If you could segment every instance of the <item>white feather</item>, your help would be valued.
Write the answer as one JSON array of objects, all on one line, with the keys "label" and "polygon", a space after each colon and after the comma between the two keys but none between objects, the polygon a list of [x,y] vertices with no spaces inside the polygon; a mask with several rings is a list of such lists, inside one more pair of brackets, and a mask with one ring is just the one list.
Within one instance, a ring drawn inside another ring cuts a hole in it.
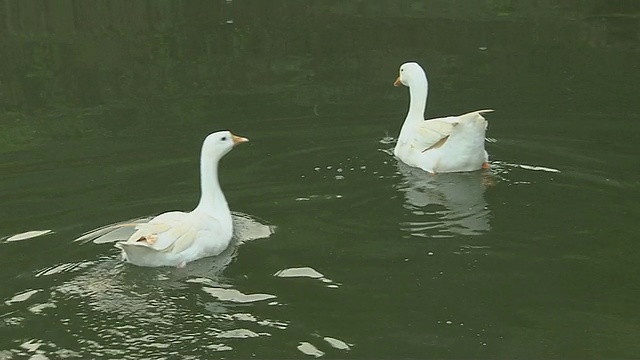
[{"label": "white feather", "polygon": [[232,216],[223,193],[219,185],[217,173],[219,160],[237,143],[248,141],[247,139],[238,137],[227,131],[222,131],[208,135],[203,144],[201,156],[201,198],[197,207],[191,212],[172,211],[158,215],[147,222],[134,224],[136,231],[125,240],[119,242],[115,245],[122,250],[123,259],[133,264],[141,266],[183,266],[187,263],[203,257],[218,255],[228,247],[233,233]]},{"label": "white feather", "polygon": [[400,132],[394,153],[400,160],[411,166],[421,168],[432,173],[473,171],[479,169],[488,164],[488,155],[485,150],[484,145],[485,134],[488,124],[482,114],[494,111],[492,110],[479,110],[457,116],[453,116],[424,120],[424,111],[426,107],[428,84],[424,70],[416,63],[406,63],[401,66],[399,81],[410,88],[410,104],[408,113]]}]

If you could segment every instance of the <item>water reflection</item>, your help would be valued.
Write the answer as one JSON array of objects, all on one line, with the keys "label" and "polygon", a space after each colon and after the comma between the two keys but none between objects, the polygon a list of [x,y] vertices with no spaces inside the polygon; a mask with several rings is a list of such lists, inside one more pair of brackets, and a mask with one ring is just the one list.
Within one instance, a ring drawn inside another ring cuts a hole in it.
[{"label": "water reflection", "polygon": [[[232,351],[243,356],[245,347],[255,349],[261,338],[298,338],[300,342],[289,344],[290,349],[314,356],[322,356],[328,351],[349,351],[353,345],[336,337],[317,333],[301,334],[300,330],[306,324],[296,324],[264,314],[273,312],[268,308],[281,309],[287,305],[275,301],[278,296],[264,292],[269,286],[248,286],[243,280],[224,277],[223,272],[235,258],[240,239],[247,239],[251,233],[240,231],[235,238],[235,243],[219,256],[201,259],[184,268],[142,268],[123,263],[116,255],[103,256],[98,259],[56,264],[35,271],[33,284],[40,284],[41,288],[23,289],[6,299],[0,325],[8,329],[27,327],[34,329],[44,319],[50,323],[45,333],[34,330],[26,337],[16,336],[13,347],[0,353],[0,358],[37,356],[61,358],[94,356],[130,359],[164,356],[180,358],[208,358],[219,357],[219,352]],[[278,277],[308,277],[326,282],[332,282],[311,268],[291,268],[278,271]],[[62,335],[51,338],[49,334],[52,330]],[[73,312],[62,312],[58,309],[74,308]]]},{"label": "water reflection", "polygon": [[416,216],[402,223],[402,228],[412,236],[423,237],[445,237],[455,235],[478,235],[491,229],[490,222],[490,211],[484,198],[484,192],[492,183],[491,173],[485,171],[431,175],[419,169],[413,168],[398,161],[397,168],[402,177],[402,181],[396,187],[399,192],[403,193],[406,201],[404,207]]},{"label": "water reflection", "polygon": [[[115,251],[95,259],[52,264],[33,272],[33,287],[21,290],[9,296],[4,303],[6,308],[1,316],[4,327],[32,326],[43,318],[50,319],[59,317],[56,309],[71,307],[76,310],[57,320],[61,333],[74,333],[71,329],[82,328],[87,330],[75,342],[76,346],[69,346],[67,341],[50,341],[46,337],[22,339],[7,354],[18,356],[77,356],[81,353],[97,356],[116,356],[120,358],[137,358],[156,355],[161,351],[182,356],[201,349],[198,354],[232,350],[239,340],[270,335],[270,331],[286,329],[288,324],[283,321],[268,319],[252,313],[252,309],[278,304],[261,301],[277,297],[275,295],[256,293],[245,294],[222,273],[236,258],[238,246],[244,242],[270,236],[275,228],[264,224],[246,214],[234,213],[234,237],[230,246],[221,255],[194,261],[184,268],[142,268],[123,263]],[[93,241],[98,244],[115,241],[128,235],[119,222],[90,232],[75,240],[85,243]],[[147,217],[124,222],[144,222]],[[191,344],[188,348],[183,347],[184,342]]]},{"label": "water reflection", "polygon": [[58,321],[63,333],[74,333],[70,329],[80,328],[87,329],[77,340],[79,347],[64,348],[64,342],[30,338],[27,343],[47,345],[28,349],[21,345],[10,351],[14,355],[47,355],[67,353],[74,357],[81,353],[97,356],[116,356],[120,358],[139,358],[143,356],[157,356],[161,350],[176,356],[188,355],[192,352],[209,353],[234,349],[239,341],[256,337],[270,336],[271,332],[288,328],[286,322],[264,318],[252,312],[258,308],[272,305],[262,301],[276,296],[265,294],[245,295],[233,285],[231,280],[223,276],[223,271],[234,260],[240,241],[251,237],[240,231],[234,239],[234,243],[220,255],[195,261],[183,269],[165,268],[141,268],[122,263],[117,256],[104,256],[96,260],[52,265],[35,272],[38,283],[56,284],[50,288],[22,290],[6,300],[5,305],[10,308],[13,320],[7,318],[3,325],[10,327],[38,322],[38,318],[58,318],[56,308],[75,307],[75,312],[66,314]]},{"label": "water reflection", "polygon": [[20,241],[30,239],[37,237],[46,235],[51,234],[54,232],[50,230],[31,230],[33,231],[28,231],[10,236],[3,239],[0,239],[0,242],[4,241],[9,242],[16,241]]},{"label": "water reflection", "polygon": [[[638,214],[634,148],[638,109],[637,100],[639,32],[637,1],[583,0],[550,7],[549,2],[360,1],[304,2],[287,0],[182,2],[79,1],[39,2],[0,0],[0,58],[1,162],[4,211],[2,218],[0,324],[6,335],[0,343],[0,358],[297,358],[319,356],[326,358],[510,358],[526,352],[537,358],[632,357],[637,353],[634,282],[636,244],[633,223]],[[110,244],[70,244],[80,225],[147,214],[158,204],[184,204],[196,189],[181,174],[191,171],[192,138],[226,123],[256,135],[256,145],[236,157],[235,172],[226,174],[230,195],[255,213],[268,214],[285,230],[272,240],[229,249],[228,256],[191,263],[184,269],[142,269],[123,264]],[[423,60],[434,78],[432,117],[475,104],[492,104],[501,111],[490,132],[502,142],[492,145],[491,154],[507,163],[494,162],[493,177],[500,183],[487,198],[481,173],[433,176],[379,159],[370,140],[385,133],[396,134],[407,96],[391,87],[388,77],[407,59]],[[473,237],[442,248],[429,247],[430,262],[396,261],[396,255],[419,250],[396,238],[480,234],[490,235],[492,250],[482,263]],[[148,177],[168,177],[164,187],[152,187]],[[580,336],[575,329],[591,329]]]},{"label": "water reflection", "polygon": [[326,284],[326,287],[331,288],[337,288],[341,285],[326,277],[321,273],[314,269],[310,267],[300,267],[298,268],[289,268],[280,270],[275,273],[274,276],[282,278],[306,278],[317,279]]}]

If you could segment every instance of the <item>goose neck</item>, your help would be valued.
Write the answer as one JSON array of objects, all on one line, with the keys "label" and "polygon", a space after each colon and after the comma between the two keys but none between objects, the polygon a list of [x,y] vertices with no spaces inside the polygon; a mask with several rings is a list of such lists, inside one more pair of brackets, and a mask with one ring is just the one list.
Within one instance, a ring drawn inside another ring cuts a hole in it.
[{"label": "goose neck", "polygon": [[413,121],[423,121],[426,105],[428,90],[426,79],[423,81],[416,81],[410,84],[409,88],[410,96],[410,102],[409,109],[406,120]]},{"label": "goose neck", "polygon": [[203,156],[201,160],[201,196],[200,201],[196,209],[204,212],[210,215],[217,215],[221,212],[229,212],[228,206],[226,200],[219,183],[218,174],[218,161],[207,157]]}]

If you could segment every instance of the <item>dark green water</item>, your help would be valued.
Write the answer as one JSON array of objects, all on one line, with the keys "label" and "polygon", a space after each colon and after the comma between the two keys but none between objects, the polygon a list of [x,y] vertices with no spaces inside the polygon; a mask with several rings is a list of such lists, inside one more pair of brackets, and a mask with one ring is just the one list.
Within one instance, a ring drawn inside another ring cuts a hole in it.
[{"label": "dark green water", "polygon": [[[478,1],[473,3],[441,1],[62,1],[51,2],[3,0],[0,9],[0,359],[87,358],[139,359],[292,358],[636,358],[640,352],[639,204],[638,145],[640,130],[640,6],[634,1]],[[238,232],[240,240],[266,225],[276,227],[273,235],[237,244],[219,258],[204,259],[182,268],[145,269],[122,264],[113,246],[72,242],[84,233],[104,225],[173,210],[190,210],[199,200],[198,151],[207,133],[228,128],[252,141],[233,150],[221,163],[221,182],[232,210],[252,219]],[[491,107],[488,149],[492,165],[491,172],[431,176],[398,163],[389,152],[406,113],[408,92],[391,86],[403,61],[418,60],[428,71],[430,82],[428,118]],[[11,236],[34,230],[51,231],[19,242]]]}]

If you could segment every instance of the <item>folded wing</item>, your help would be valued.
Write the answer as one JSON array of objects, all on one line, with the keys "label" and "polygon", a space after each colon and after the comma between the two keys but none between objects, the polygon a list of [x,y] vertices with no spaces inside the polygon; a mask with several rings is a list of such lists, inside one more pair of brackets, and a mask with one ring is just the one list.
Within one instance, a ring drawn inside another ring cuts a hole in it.
[{"label": "folded wing", "polygon": [[125,242],[120,244],[127,245],[143,246],[156,251],[178,253],[192,245],[198,236],[199,222],[199,218],[190,213],[176,212],[169,212],[158,216],[147,223],[136,226],[136,232]]},{"label": "folded wing", "polygon": [[412,146],[422,152],[442,146],[451,134],[456,126],[462,122],[475,121],[483,121],[486,129],[486,121],[481,114],[494,111],[492,110],[479,110],[476,111],[457,116],[451,116],[442,118],[438,118],[426,120],[420,124],[415,132],[412,141]]}]

